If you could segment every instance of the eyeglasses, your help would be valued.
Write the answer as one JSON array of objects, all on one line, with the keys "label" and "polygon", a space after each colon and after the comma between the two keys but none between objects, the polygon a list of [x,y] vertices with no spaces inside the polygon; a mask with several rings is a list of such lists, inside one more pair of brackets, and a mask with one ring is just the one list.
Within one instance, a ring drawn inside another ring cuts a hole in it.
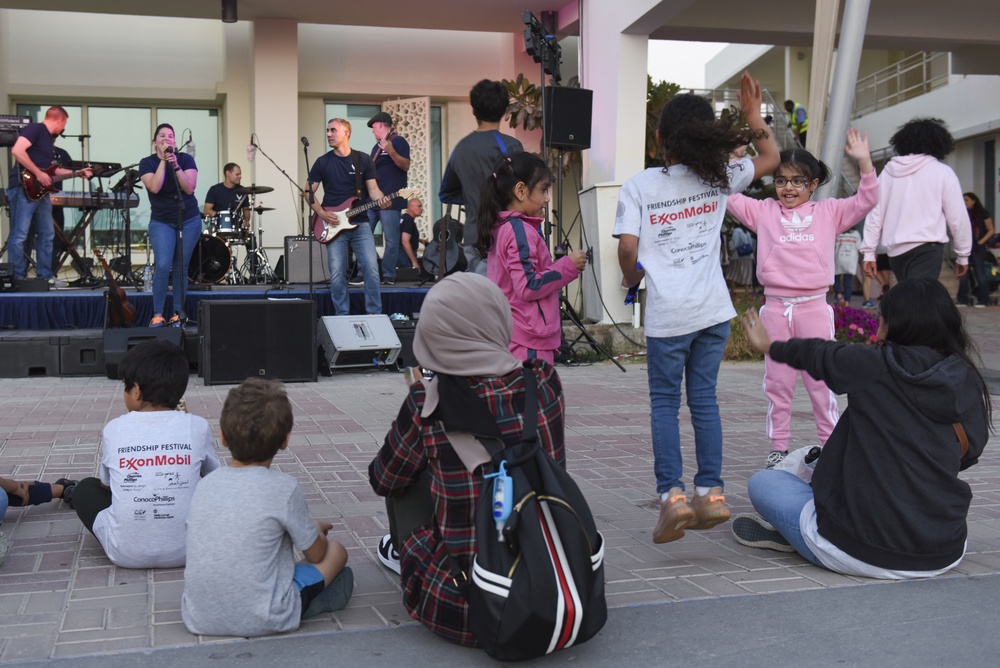
[{"label": "eyeglasses", "polygon": [[808,185],[809,181],[810,180],[805,177],[798,176],[790,178],[782,177],[774,177],[773,181],[775,188],[783,188],[790,182],[795,188],[802,189]]}]

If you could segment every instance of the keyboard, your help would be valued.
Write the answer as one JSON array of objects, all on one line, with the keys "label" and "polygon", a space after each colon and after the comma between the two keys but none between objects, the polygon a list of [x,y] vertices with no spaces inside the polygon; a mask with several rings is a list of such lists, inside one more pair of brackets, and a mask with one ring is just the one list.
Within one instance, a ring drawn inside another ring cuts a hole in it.
[{"label": "keyboard", "polygon": [[138,194],[130,193],[127,199],[122,195],[117,193],[105,193],[101,194],[86,192],[64,191],[50,194],[51,205],[87,209],[116,209],[135,208],[140,204]]}]

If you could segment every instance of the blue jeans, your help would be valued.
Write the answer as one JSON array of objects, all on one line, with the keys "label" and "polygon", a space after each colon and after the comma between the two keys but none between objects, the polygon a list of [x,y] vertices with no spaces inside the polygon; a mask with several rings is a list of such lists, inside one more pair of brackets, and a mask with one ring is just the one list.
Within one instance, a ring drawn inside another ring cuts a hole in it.
[{"label": "blue jeans", "polygon": [[813,491],[811,486],[793,473],[781,470],[760,470],[748,480],[748,494],[755,511],[779,532],[799,554],[814,564],[825,568],[807,546],[800,531],[800,517],[806,504],[813,499]]},{"label": "blue jeans", "polygon": [[367,314],[381,314],[381,299],[379,285],[378,258],[371,226],[360,224],[356,229],[339,233],[328,245],[328,266],[330,274],[330,292],[336,315],[350,315],[350,309],[346,274],[348,267],[347,256],[348,246],[354,252],[364,283],[365,305]]},{"label": "blue jeans", "polygon": [[38,277],[47,280],[53,278],[52,267],[52,254],[55,235],[51,201],[48,195],[36,202],[29,199],[21,186],[7,189],[11,212],[11,226],[8,241],[8,257],[13,265],[14,276],[18,279],[26,278],[28,261],[25,252],[25,245],[34,224],[36,258],[36,273]]},{"label": "blue jeans", "polygon": [[662,494],[674,487],[686,488],[681,480],[683,469],[678,415],[681,401],[681,381],[685,381],[686,399],[695,433],[695,447],[698,470],[693,480],[696,486],[723,487],[721,474],[722,458],[722,428],[716,393],[717,378],[723,354],[730,332],[730,323],[726,321],[698,331],[675,337],[647,338],[648,356],[648,377],[651,405],[652,435],[657,492]]},{"label": "blue jeans", "polygon": [[375,208],[368,211],[369,221],[373,234],[378,221],[381,220],[384,249],[382,260],[382,268],[383,278],[387,280],[395,280],[397,264],[397,260],[400,254],[401,233],[400,228],[401,210],[384,210]]},{"label": "blue jeans", "polygon": [[200,216],[195,216],[183,222],[182,253],[182,267],[176,267],[175,253],[176,249],[176,225],[151,219],[148,228],[148,233],[154,256],[154,268],[152,285],[153,311],[154,315],[163,315],[170,273],[173,268],[173,308],[175,312],[181,310],[183,306],[182,301],[187,282],[188,267],[191,257],[200,237],[202,224]]}]

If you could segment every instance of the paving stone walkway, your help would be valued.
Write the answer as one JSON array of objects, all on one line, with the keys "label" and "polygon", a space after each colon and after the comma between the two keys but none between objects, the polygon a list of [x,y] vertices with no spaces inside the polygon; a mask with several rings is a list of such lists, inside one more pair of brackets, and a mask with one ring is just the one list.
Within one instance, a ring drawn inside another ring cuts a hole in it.
[{"label": "paving stone walkway", "polygon": [[[798,556],[742,547],[731,538],[728,523],[705,532],[689,532],[681,541],[657,546],[649,540],[657,511],[652,462],[645,362],[639,357],[623,373],[609,363],[560,369],[568,405],[567,434],[568,467],[588,498],[607,545],[606,570],[609,605],[616,606],[847,586],[893,586],[868,580],[843,576],[812,566]],[[241,639],[193,636],[185,630],[179,615],[183,570],[131,570],[114,567],[71,510],[58,503],[9,511],[2,527],[14,540],[11,551],[0,571],[0,663],[208,643],[232,643]],[[414,624],[402,607],[397,577],[379,565],[373,551],[387,527],[383,503],[367,486],[367,467],[406,394],[402,374],[369,371],[338,373],[317,383],[288,384],[296,419],[289,449],[277,457],[274,466],[300,480],[314,515],[333,521],[335,537],[347,547],[356,582],[354,598],[346,610],[307,621],[297,633],[330,633],[335,644],[337,631]],[[124,412],[121,384],[104,378],[0,379],[0,474],[23,479],[81,478],[95,473],[102,425]],[[745,492],[747,478],[761,468],[769,445],[763,433],[765,402],[761,394],[762,363],[724,363],[719,392],[726,444],[724,462],[727,499],[734,513],[752,510]],[[1000,572],[1000,450],[990,445],[978,465],[962,475],[974,488],[968,556],[949,578]],[[997,309],[965,310],[988,369],[1000,369],[1000,345],[995,340]],[[193,376],[186,397],[189,410],[207,418],[217,431],[219,413],[229,386],[207,386]],[[800,384],[793,412],[793,448],[816,442],[810,407]],[[685,408],[681,412],[686,471],[693,471],[693,435]]]}]

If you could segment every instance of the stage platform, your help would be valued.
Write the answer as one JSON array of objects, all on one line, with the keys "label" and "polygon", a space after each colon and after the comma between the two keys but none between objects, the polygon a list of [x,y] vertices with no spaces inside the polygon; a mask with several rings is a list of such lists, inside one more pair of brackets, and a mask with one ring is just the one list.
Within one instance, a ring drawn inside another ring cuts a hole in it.
[{"label": "stage platform", "polygon": [[[104,288],[86,289],[65,288],[42,292],[0,293],[0,334],[5,330],[23,330],[53,332],[63,332],[70,330],[102,328],[104,323]],[[199,302],[204,300],[263,299],[309,299],[309,285],[294,284],[286,286],[213,286],[208,290],[189,290],[186,295],[185,310],[189,318],[197,319]],[[399,313],[410,317],[418,311],[430,286],[420,287],[415,283],[381,287],[382,313],[389,315]],[[134,326],[145,326],[153,316],[151,293],[127,290],[127,299],[138,309]],[[328,288],[326,284],[314,286],[313,299],[316,303],[318,316],[335,315]],[[349,289],[351,314],[364,314],[364,296],[361,288]],[[172,298],[168,292],[165,313],[173,313]]]},{"label": "stage platform", "polygon": [[[91,289],[64,288],[47,292],[25,293],[0,293],[0,378],[55,376],[103,375],[107,372],[104,343],[105,296],[103,288]],[[191,320],[182,333],[193,371],[199,369],[199,304],[203,301],[266,300],[309,300],[308,284],[285,286],[214,286],[209,290],[190,291],[186,294],[185,309]],[[418,314],[429,287],[405,285],[381,288],[382,310],[386,316],[399,313],[411,318]],[[128,290],[127,299],[138,309],[134,325],[137,332],[145,328],[152,316],[152,294]],[[312,293],[318,317],[336,315],[326,285],[315,287]],[[349,290],[352,315],[364,314],[364,292],[360,288]],[[166,312],[172,311],[171,298],[168,294]],[[254,331],[247,331],[247,337],[254,337]],[[261,323],[262,338],[265,324]]]}]

